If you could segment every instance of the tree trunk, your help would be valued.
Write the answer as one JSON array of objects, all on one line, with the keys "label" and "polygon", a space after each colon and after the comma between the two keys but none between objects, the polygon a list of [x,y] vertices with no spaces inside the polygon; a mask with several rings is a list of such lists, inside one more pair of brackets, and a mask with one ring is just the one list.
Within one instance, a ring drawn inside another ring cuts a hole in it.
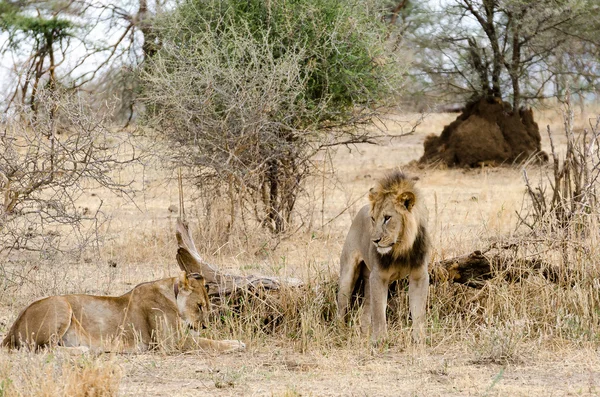
[{"label": "tree trunk", "polygon": [[488,95],[490,92],[490,87],[489,82],[487,65],[485,65],[483,61],[481,56],[480,49],[477,45],[476,41],[472,38],[468,38],[469,52],[470,57],[472,66],[479,77],[481,87],[482,91],[482,95]]},{"label": "tree trunk", "polygon": [[279,181],[280,168],[277,160],[272,159],[267,162],[267,182],[269,190],[268,199],[268,203],[265,203],[267,207],[267,218],[269,221],[273,232],[280,233],[283,229],[283,222],[281,214],[280,202]]},{"label": "tree trunk", "polygon": [[407,5],[408,4],[408,0],[401,0],[397,5],[392,8],[391,13],[390,24],[395,24],[399,15],[400,11],[404,9]]},{"label": "tree trunk", "polygon": [[520,34],[518,26],[515,26],[513,31],[512,46],[512,62],[509,69],[510,76],[512,84],[513,92],[513,110],[517,113],[520,106],[520,87],[519,83],[520,67],[521,45],[520,40]]},{"label": "tree trunk", "polygon": [[487,21],[483,27],[490,42],[492,49],[492,90],[491,95],[494,97],[502,98],[500,79],[502,64],[502,56],[495,28],[495,23],[494,19],[496,2],[495,0],[484,0],[483,3],[485,9]]},{"label": "tree trunk", "polygon": [[156,38],[157,38],[152,25],[152,16],[149,11],[148,8],[147,0],[139,0],[139,8],[137,16],[139,29],[143,36],[142,52],[144,56],[144,59],[151,57],[156,53],[158,49],[156,43]]}]

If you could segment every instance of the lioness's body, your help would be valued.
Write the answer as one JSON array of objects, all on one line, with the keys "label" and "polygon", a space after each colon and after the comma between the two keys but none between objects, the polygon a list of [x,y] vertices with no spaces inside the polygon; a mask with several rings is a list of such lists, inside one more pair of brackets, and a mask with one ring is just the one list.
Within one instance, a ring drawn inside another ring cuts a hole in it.
[{"label": "lioness's body", "polygon": [[370,204],[363,207],[355,217],[349,231],[341,254],[338,299],[338,312],[341,318],[346,315],[354,287],[360,276],[365,280],[364,293],[365,291],[364,312],[361,322],[365,332],[372,324],[372,338],[376,341],[387,337],[386,313],[388,287],[391,282],[409,276],[409,303],[413,326],[413,338],[420,341],[424,332],[425,309],[429,280],[427,268],[430,244],[426,226],[427,209],[413,181],[396,171],[382,179],[375,188],[371,189],[369,196]]},{"label": "lioness's body", "polygon": [[[181,319],[193,330],[205,326],[209,302],[203,279],[199,276],[189,277],[183,272],[180,277],[169,278],[140,284],[126,294],[115,297],[110,296],[74,295],[51,296],[34,302],[24,310],[20,314],[4,339],[1,345],[16,348],[27,346],[35,348],[55,344],[67,347],[77,347],[81,346],[100,351],[133,351],[146,350],[155,342],[159,333],[177,330]],[[243,343],[236,341],[216,341],[200,338],[195,340],[200,347],[222,351],[232,350],[244,347]]]}]

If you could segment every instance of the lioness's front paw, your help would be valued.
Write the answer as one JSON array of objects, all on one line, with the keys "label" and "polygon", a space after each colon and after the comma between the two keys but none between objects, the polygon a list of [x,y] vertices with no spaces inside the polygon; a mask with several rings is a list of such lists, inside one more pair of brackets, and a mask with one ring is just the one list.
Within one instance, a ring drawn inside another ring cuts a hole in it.
[{"label": "lioness's front paw", "polygon": [[69,355],[81,355],[86,354],[90,352],[90,348],[86,346],[77,346],[71,347],[57,346],[57,351],[59,351],[65,353]]},{"label": "lioness's front paw", "polygon": [[238,340],[223,340],[219,342],[221,346],[220,350],[225,353],[233,352],[237,351],[241,351],[245,350],[246,346],[245,343],[242,342]]}]

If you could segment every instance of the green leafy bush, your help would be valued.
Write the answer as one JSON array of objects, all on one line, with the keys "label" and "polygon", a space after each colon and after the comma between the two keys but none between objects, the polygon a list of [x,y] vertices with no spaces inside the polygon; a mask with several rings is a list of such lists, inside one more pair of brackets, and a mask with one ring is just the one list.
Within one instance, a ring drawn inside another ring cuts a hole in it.
[{"label": "green leafy bush", "polygon": [[402,61],[388,40],[390,27],[381,20],[374,3],[368,1],[308,0],[247,0],[187,0],[158,22],[161,49],[146,67],[144,95],[148,122],[176,144],[173,153],[176,163],[200,168],[199,184],[215,183],[230,194],[233,218],[235,209],[250,210],[262,224],[277,232],[283,231],[289,222],[302,181],[311,171],[310,157],[325,146],[369,140],[369,131],[359,127],[369,124],[379,107],[394,99],[402,80]]}]

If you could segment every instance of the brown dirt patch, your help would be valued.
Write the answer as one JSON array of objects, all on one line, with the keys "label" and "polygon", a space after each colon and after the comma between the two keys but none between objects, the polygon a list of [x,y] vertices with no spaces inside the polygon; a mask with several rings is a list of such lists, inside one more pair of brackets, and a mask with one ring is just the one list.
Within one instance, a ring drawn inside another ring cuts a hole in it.
[{"label": "brown dirt patch", "polygon": [[468,104],[463,112],[451,123],[444,128],[440,136],[430,134],[424,141],[424,153],[419,162],[424,163],[436,163],[440,162],[450,167],[475,167],[483,164],[496,165],[523,161],[534,155],[545,161],[547,160],[547,155],[541,151],[541,137],[531,109],[522,109],[514,112],[511,105],[496,98],[485,98]]}]

